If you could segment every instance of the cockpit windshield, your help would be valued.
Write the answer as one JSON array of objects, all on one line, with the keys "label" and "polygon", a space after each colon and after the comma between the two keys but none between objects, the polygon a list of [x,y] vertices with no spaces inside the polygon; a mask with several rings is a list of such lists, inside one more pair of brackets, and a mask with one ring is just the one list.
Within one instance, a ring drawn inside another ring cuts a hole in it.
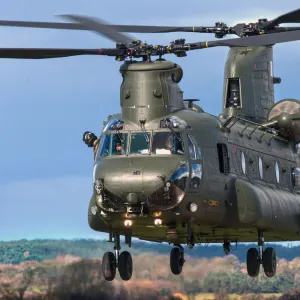
[{"label": "cockpit windshield", "polygon": [[103,157],[115,155],[125,155],[127,147],[128,135],[127,133],[118,133],[114,134],[105,134],[101,140],[101,142],[99,150],[99,157]]},{"label": "cockpit windshield", "polygon": [[153,134],[152,151],[154,154],[179,155],[183,155],[184,153],[184,148],[181,136],[182,135],[178,132],[154,132]]},{"label": "cockpit windshield", "polygon": [[130,150],[130,154],[149,154],[149,149],[150,133],[148,132],[132,132],[131,135],[131,141]]}]

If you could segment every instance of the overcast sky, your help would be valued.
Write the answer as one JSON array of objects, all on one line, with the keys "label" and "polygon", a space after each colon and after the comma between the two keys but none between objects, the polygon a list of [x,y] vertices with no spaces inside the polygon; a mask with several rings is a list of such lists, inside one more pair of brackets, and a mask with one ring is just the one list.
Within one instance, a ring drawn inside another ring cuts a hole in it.
[{"label": "overcast sky", "polygon": [[[82,143],[82,133],[87,129],[99,134],[106,116],[119,111],[119,92],[121,77],[118,71],[120,64],[112,58],[92,56],[88,57],[80,56],[76,57],[47,60],[22,60],[0,59],[1,104],[0,115],[0,143],[1,147],[0,170],[0,240],[11,240],[23,238],[57,238],[104,237],[89,228],[87,221],[87,209],[92,190],[92,176],[93,158],[92,151]],[[266,16],[270,19],[278,15],[297,8],[297,0],[274,3],[253,0],[246,5],[241,5],[241,1],[230,1],[230,7],[226,1],[215,0],[213,3],[196,0],[183,1],[175,0],[153,0],[149,2],[134,0],[121,1],[77,0],[54,0],[50,1],[30,0],[11,0],[1,4],[0,19],[11,20],[60,21],[56,16],[62,14],[80,14],[100,17],[111,23],[121,24],[176,25],[211,25],[220,20],[232,26],[241,21],[255,21]],[[221,112],[223,69],[228,49],[221,47],[189,53],[186,58],[168,57],[179,64],[184,68],[184,77],[180,84],[186,98],[199,98],[204,110],[215,115]],[[31,29],[0,27],[0,47],[65,47],[90,48],[113,47],[114,43],[94,33],[78,31]],[[299,68],[300,64],[299,41],[274,46],[274,75],[282,77],[282,83],[276,86],[276,101],[285,98],[300,98],[299,81]],[[176,38],[186,38],[187,42],[215,40],[211,34],[179,34],[135,35],[136,37],[153,44],[162,43],[166,44]]]}]

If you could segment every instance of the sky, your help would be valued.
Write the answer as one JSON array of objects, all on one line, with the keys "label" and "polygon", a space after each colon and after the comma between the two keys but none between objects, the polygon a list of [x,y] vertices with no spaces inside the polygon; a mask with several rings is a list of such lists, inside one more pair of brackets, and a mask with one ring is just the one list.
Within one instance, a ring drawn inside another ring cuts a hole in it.
[{"label": "sky", "polygon": [[[89,130],[99,135],[108,114],[119,112],[119,95],[121,80],[119,72],[120,63],[109,57],[91,56],[80,56],[67,58],[44,60],[26,60],[0,59],[0,123],[0,144],[1,148],[0,165],[0,240],[7,240],[45,238],[103,238],[107,236],[90,230],[87,220],[87,209],[92,190],[92,179],[93,157],[92,150],[82,143],[82,132]],[[213,3],[194,0],[190,0],[186,3],[178,0],[153,0],[149,2],[134,0],[121,1],[77,0],[54,0],[50,1],[30,0],[11,0],[1,4],[0,19],[5,20],[64,21],[56,16],[62,14],[79,14],[99,17],[111,23],[117,24],[209,26],[220,20],[232,26],[239,22],[255,21],[264,17],[271,19],[281,14],[297,8],[298,1],[292,0],[270,4],[262,1],[252,0],[247,9],[238,1],[225,2],[217,0]],[[223,70],[228,49],[223,47],[191,52],[184,58],[169,57],[169,59],[181,65],[184,71],[184,77],[180,84],[186,98],[198,98],[205,111],[215,115],[220,114],[222,99]],[[92,32],[62,30],[0,27],[0,47],[36,47],[95,48],[114,47],[114,43]],[[274,46],[274,75],[282,78],[282,83],[274,88],[276,101],[285,98],[300,98],[298,69],[300,64],[299,42],[293,42]],[[186,38],[187,42],[214,40],[212,34],[178,33],[176,34],[131,34],[143,41],[155,44],[167,44],[177,38]]]}]

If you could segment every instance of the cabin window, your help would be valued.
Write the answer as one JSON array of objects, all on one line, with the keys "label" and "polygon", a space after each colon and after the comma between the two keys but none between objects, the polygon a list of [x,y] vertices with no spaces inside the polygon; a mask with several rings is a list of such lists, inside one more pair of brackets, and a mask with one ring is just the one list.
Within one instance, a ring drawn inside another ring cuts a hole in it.
[{"label": "cabin window", "polygon": [[277,161],[275,163],[275,170],[276,182],[279,183],[280,179],[279,165]]},{"label": "cabin window", "polygon": [[202,165],[200,164],[193,164],[191,165],[192,169],[191,180],[190,184],[190,188],[194,189],[198,189],[200,186],[200,184],[202,176]]},{"label": "cabin window", "polygon": [[226,175],[230,174],[229,173],[229,159],[227,147],[225,144],[218,143],[220,144],[217,144],[218,155],[219,163],[219,168],[220,172],[225,174]]},{"label": "cabin window", "polygon": [[244,152],[241,152],[241,161],[242,173],[245,174],[246,174],[246,160]]},{"label": "cabin window", "polygon": [[300,168],[298,168],[292,167],[291,173],[292,179],[292,183],[293,187],[295,187],[299,188],[300,186]]},{"label": "cabin window", "polygon": [[126,153],[127,146],[128,134],[126,133],[122,133],[118,134],[105,134],[101,140],[99,148],[99,157],[103,157],[117,155],[125,155]]},{"label": "cabin window", "polygon": [[260,156],[258,159],[258,163],[259,175],[260,179],[263,179],[263,164],[262,159]]},{"label": "cabin window", "polygon": [[177,132],[154,132],[153,134],[152,149],[152,153],[156,154],[173,155],[183,155],[184,153],[184,147],[182,139],[181,133]]},{"label": "cabin window", "polygon": [[130,154],[149,154],[149,149],[150,133],[148,132],[132,132],[131,135]]},{"label": "cabin window", "polygon": [[188,142],[189,152],[191,159],[201,159],[201,152],[199,147],[194,138],[190,135],[188,135]]}]

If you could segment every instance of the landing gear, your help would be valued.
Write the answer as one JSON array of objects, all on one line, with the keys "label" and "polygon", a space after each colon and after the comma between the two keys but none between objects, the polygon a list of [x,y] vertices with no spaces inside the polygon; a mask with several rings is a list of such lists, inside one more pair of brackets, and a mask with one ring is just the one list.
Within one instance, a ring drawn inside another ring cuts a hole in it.
[{"label": "landing gear", "polygon": [[[116,273],[116,269],[118,268],[120,276],[124,281],[128,280],[132,277],[133,267],[132,259],[131,255],[128,251],[124,251],[119,255],[119,250],[121,249],[120,244],[120,234],[114,234],[114,239],[115,247],[114,245],[115,255],[111,252],[106,252],[103,257],[102,264],[102,270],[104,278],[108,281],[112,281],[115,277]],[[131,245],[131,238],[127,234],[126,238],[127,242]]]},{"label": "landing gear", "polygon": [[225,255],[228,255],[230,251],[231,246],[229,241],[225,240],[224,241],[223,248]]},{"label": "landing gear", "polygon": [[249,276],[252,277],[257,277],[259,273],[260,269],[260,264],[261,264],[258,250],[255,248],[250,248],[247,253],[247,271]]},{"label": "landing gear", "polygon": [[175,245],[175,247],[171,250],[170,255],[170,266],[171,270],[174,275],[178,275],[182,272],[182,268],[184,264],[185,260],[184,259],[184,250],[182,246],[180,245]]},{"label": "landing gear", "polygon": [[262,258],[262,262],[265,274],[268,277],[273,277],[276,273],[276,263],[277,265],[276,258],[276,254],[273,248],[269,247],[264,250]]},{"label": "landing gear", "polygon": [[133,266],[131,254],[127,251],[123,251],[120,255],[119,257],[119,261],[118,266],[120,277],[125,281],[129,280],[132,276]]},{"label": "landing gear", "polygon": [[111,252],[106,252],[103,257],[102,262],[102,270],[104,278],[108,281],[112,281],[115,277],[116,273],[116,260],[115,255]]},{"label": "landing gear", "polygon": [[261,263],[263,266],[264,272],[267,277],[273,277],[276,273],[276,254],[273,248],[269,247],[264,250],[263,251],[264,241],[263,231],[258,231],[258,241],[259,251],[255,248],[250,248],[247,253],[247,271],[249,276],[253,277],[257,277],[259,273]]}]

